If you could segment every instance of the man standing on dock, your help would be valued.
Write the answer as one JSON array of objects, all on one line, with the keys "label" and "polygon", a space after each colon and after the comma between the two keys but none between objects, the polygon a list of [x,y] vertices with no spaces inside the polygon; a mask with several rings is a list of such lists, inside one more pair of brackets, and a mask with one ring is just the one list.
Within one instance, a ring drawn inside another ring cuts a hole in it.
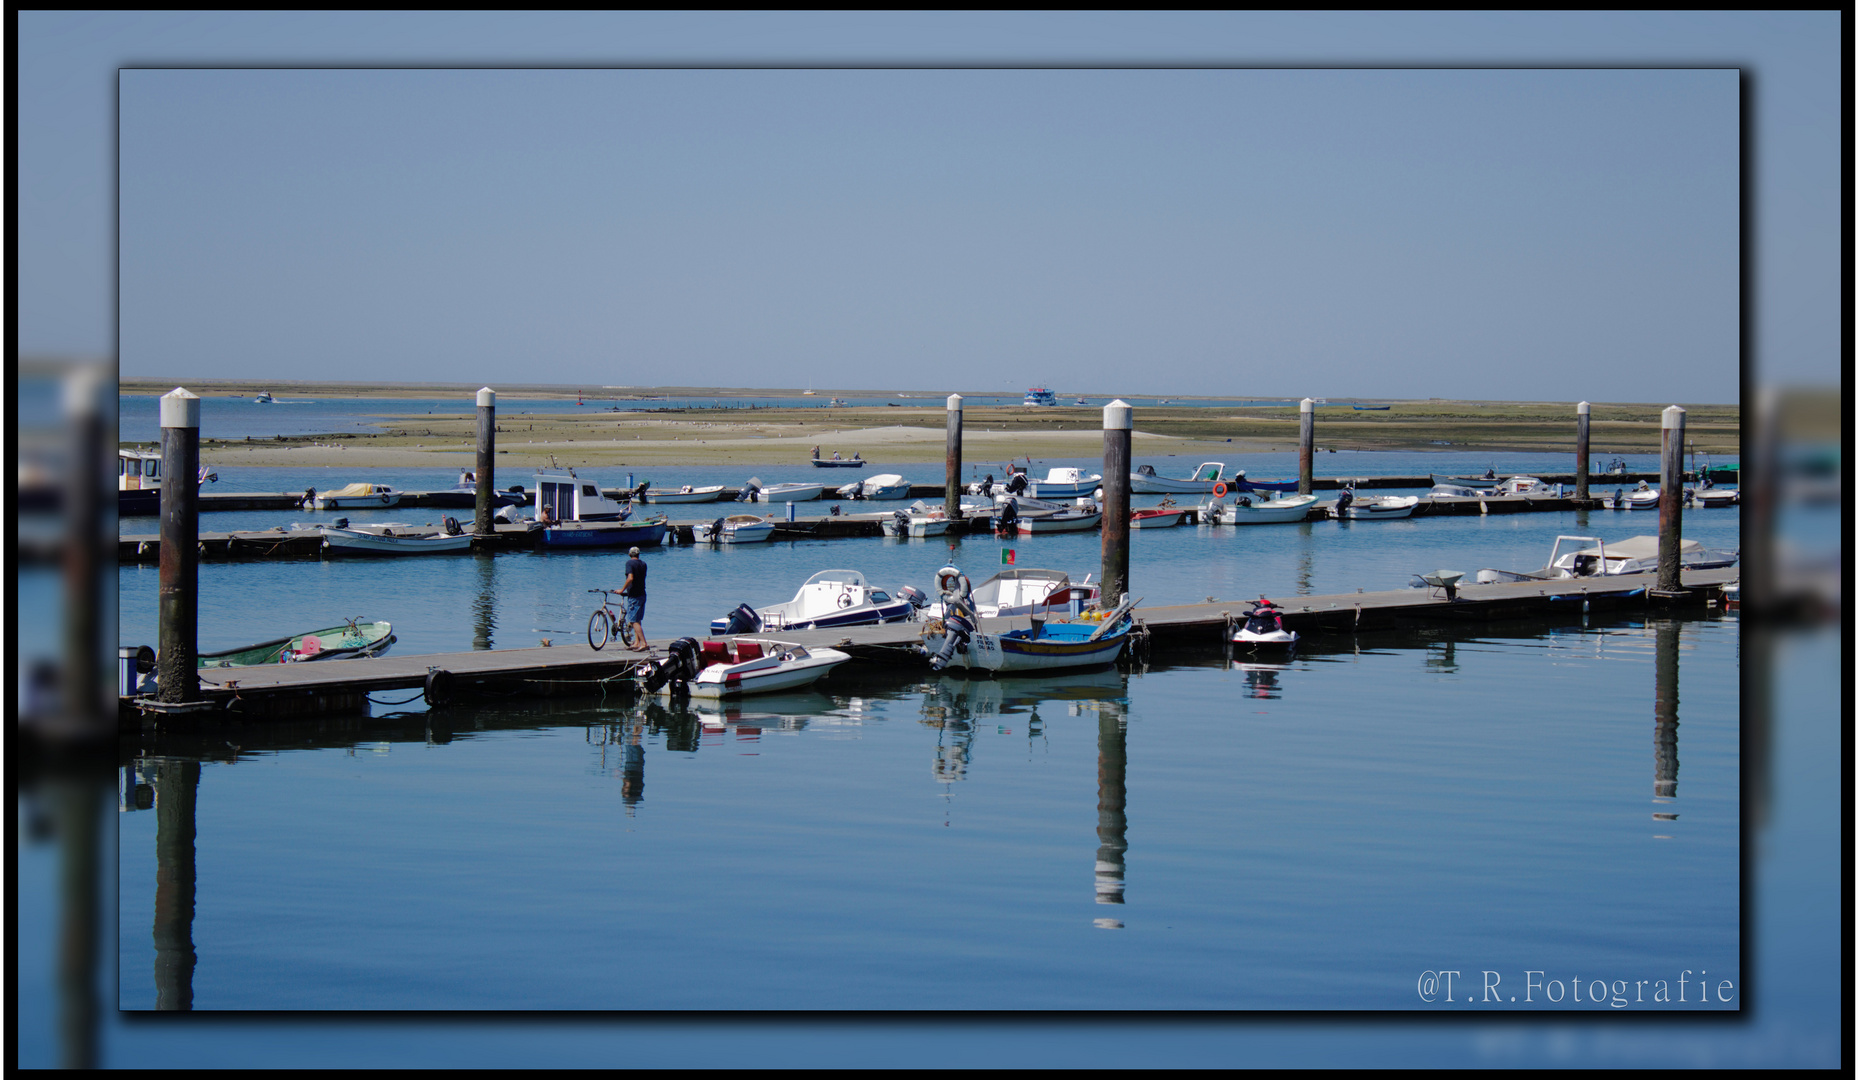
[{"label": "man standing on dock", "polygon": [[629,647],[636,651],[645,652],[649,651],[642,625],[646,604],[646,586],[647,566],[640,557],[640,549],[636,546],[629,548],[629,559],[625,566],[626,577],[619,591],[622,601],[623,610],[622,619],[628,626],[627,635]]}]

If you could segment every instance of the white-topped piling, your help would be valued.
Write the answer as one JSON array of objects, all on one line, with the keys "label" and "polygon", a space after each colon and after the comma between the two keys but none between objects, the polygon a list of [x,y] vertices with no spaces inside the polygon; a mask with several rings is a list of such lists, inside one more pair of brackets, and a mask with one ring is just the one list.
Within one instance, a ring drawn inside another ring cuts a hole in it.
[{"label": "white-topped piling", "polygon": [[1683,480],[1683,452],[1686,410],[1675,405],[1663,410],[1661,422],[1661,457],[1659,511],[1659,560],[1657,589],[1662,592],[1676,592],[1682,589],[1680,558],[1680,546],[1682,534]]},{"label": "white-topped piling", "polygon": [[1579,500],[1587,500],[1589,496],[1589,481],[1590,451],[1589,446],[1591,405],[1586,401],[1582,401],[1577,404],[1577,421],[1575,475],[1575,497]]},{"label": "white-topped piling", "polygon": [[197,694],[198,568],[198,493],[200,398],[179,386],[160,399],[161,457],[158,623],[158,701],[173,703],[192,701]]},{"label": "white-topped piling", "polygon": [[1127,403],[1117,398],[1103,407],[1103,456],[1102,479],[1104,498],[1102,526],[1101,602],[1107,610],[1118,604],[1121,596],[1129,591],[1130,484],[1133,408]]},{"label": "white-topped piling", "polygon": [[1299,494],[1310,494],[1313,487],[1314,421],[1314,400],[1307,397],[1301,400],[1299,407]]},{"label": "white-topped piling", "polygon": [[476,393],[477,417],[476,442],[476,494],[473,532],[481,536],[495,533],[495,465],[495,410],[496,392],[485,386]]},{"label": "white-topped piling", "polygon": [[963,422],[962,406],[963,400],[960,394],[950,394],[947,399],[945,516],[952,521],[962,518],[961,505],[962,434]]}]

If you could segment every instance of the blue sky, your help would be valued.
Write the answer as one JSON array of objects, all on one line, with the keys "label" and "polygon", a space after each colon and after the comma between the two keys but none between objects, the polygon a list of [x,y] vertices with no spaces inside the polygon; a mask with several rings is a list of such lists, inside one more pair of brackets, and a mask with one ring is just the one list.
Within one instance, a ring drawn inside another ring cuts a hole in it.
[{"label": "blue sky", "polygon": [[121,357],[124,372],[232,378],[259,368],[327,377],[749,386],[1010,389],[1031,383],[1105,394],[1450,396],[1651,400],[1683,369],[1686,400],[1734,400],[1738,385],[1738,74],[1717,70],[126,70],[121,77]]},{"label": "blue sky", "polygon": [[[1735,398],[1734,236],[1718,207],[1739,183],[1718,165],[1741,102],[1688,87],[1721,75],[1659,72],[631,72],[633,88],[594,87],[615,74],[426,74],[427,89],[337,70],[322,85],[207,92],[199,80],[259,81],[250,73],[124,75],[122,370],[135,374],[234,375],[262,366],[330,375],[491,380],[512,370],[569,381],[873,385],[873,389],[1013,388],[1036,381],[1086,391],[1712,400]],[[923,14],[21,13],[18,340],[28,355],[115,352],[118,65],[858,64],[1673,65],[1741,68],[1750,140],[1750,361],[1780,382],[1840,378],[1839,13],[1407,13]],[[637,89],[652,76],[691,88],[671,97]]]}]

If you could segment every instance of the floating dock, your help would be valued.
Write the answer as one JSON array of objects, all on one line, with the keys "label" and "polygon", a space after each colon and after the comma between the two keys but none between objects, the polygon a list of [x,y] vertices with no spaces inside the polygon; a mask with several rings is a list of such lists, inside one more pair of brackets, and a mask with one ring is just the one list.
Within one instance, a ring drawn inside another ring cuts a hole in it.
[{"label": "floating dock", "polygon": [[[612,648],[597,652],[581,640],[544,647],[382,657],[300,664],[200,670],[200,700],[167,706],[142,698],[121,698],[118,718],[125,730],[214,722],[220,719],[268,719],[365,712],[373,692],[409,692],[435,706],[476,696],[611,696],[631,700],[634,670],[662,652],[669,638],[660,638],[651,657]],[[1452,600],[1426,588],[1275,598],[1287,627],[1308,638],[1443,624],[1475,624],[1532,618],[1579,620],[1587,614],[1681,607],[1704,609],[1723,603],[1725,586],[1740,579],[1737,568],[1684,572],[1684,592],[1658,594],[1655,573],[1577,580],[1463,585]],[[1136,608],[1132,646],[1146,656],[1157,647],[1218,645],[1226,640],[1251,600],[1220,600],[1204,603]],[[884,625],[775,634],[784,641],[843,649],[859,664],[926,669],[927,662],[915,650],[924,624],[914,621]],[[995,633],[1027,625],[1024,618],[982,620],[981,631]]]}]

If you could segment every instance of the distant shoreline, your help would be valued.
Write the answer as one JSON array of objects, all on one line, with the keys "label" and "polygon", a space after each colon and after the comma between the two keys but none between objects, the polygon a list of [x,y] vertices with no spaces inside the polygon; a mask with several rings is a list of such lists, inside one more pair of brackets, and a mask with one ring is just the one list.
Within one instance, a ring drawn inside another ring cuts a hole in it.
[{"label": "distant shoreline", "polygon": [[[502,401],[571,400],[595,392],[586,410],[520,414],[499,409],[498,464],[525,469],[556,462],[593,467],[805,463],[817,445],[823,455],[859,453],[875,465],[943,462],[947,411],[941,394],[876,405],[825,407],[833,397],[895,397],[874,392],[773,390],[759,388],[581,387],[518,385],[496,388]],[[289,467],[470,467],[475,461],[475,390],[470,384],[185,380],[180,383],[204,397],[252,397],[267,391],[282,398],[374,398],[383,402],[381,430],[246,440],[220,440],[203,431],[202,460],[208,464]],[[1388,409],[1356,410],[1350,400],[1316,408],[1316,445],[1319,450],[1574,453],[1575,403],[1432,400],[1374,402]],[[1297,449],[1298,412],[1280,405],[1239,406],[1195,405],[1183,397],[1170,406],[1134,402],[1133,452],[1139,456],[1170,454],[1206,460]],[[1029,406],[993,398],[964,406],[963,456],[970,461],[1096,457],[1102,453],[1102,406]],[[1658,453],[1661,405],[1592,403],[1591,450],[1593,456]],[[1687,450],[1732,459],[1739,449],[1740,407],[1687,404]],[[613,401],[669,399],[790,398],[793,404],[611,410]],[[394,400],[457,397],[456,411],[418,416],[392,414]],[[177,384],[164,380],[132,379],[120,383],[122,394],[163,393]]]}]

